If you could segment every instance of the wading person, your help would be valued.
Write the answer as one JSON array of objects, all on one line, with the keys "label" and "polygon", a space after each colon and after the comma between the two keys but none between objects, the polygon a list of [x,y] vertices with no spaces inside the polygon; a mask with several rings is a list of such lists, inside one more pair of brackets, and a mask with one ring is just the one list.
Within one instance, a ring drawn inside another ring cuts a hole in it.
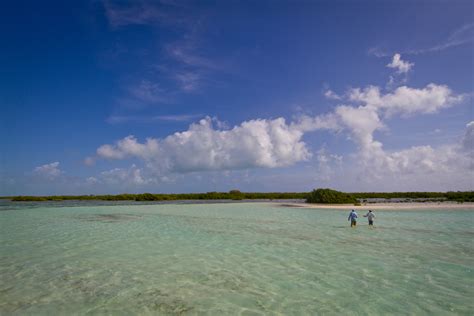
[{"label": "wading person", "polygon": [[368,219],[369,226],[373,226],[373,221],[375,217],[375,215],[370,209],[367,214],[363,216],[365,217],[369,218]]},{"label": "wading person", "polygon": [[353,210],[352,210],[349,215],[348,220],[349,222],[349,219],[351,223],[351,227],[355,227],[357,223],[357,219],[358,217],[357,213]]}]

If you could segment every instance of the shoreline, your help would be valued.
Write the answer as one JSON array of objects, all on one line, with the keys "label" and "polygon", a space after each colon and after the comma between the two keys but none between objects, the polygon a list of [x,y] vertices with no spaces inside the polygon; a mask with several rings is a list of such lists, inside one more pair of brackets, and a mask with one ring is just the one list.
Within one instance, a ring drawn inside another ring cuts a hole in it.
[{"label": "shoreline", "polygon": [[469,209],[474,211],[474,203],[469,202],[461,203],[444,202],[440,203],[430,203],[404,202],[402,203],[369,203],[358,206],[351,204],[321,204],[299,203],[281,203],[280,206],[299,208],[322,209],[352,210],[350,209],[359,210],[417,210],[444,209],[448,208],[459,209]]},{"label": "shoreline", "polygon": [[460,209],[474,211],[474,202],[466,202],[462,203],[452,202],[393,202],[365,203],[357,206],[353,204],[318,204],[306,203],[302,200],[294,199],[247,199],[237,200],[223,199],[201,200],[174,200],[152,201],[116,200],[59,200],[37,201],[12,201],[8,199],[0,199],[0,206],[19,204],[27,204],[32,203],[36,205],[45,204],[51,205],[74,204],[73,206],[83,206],[80,204],[92,204],[96,203],[100,205],[132,205],[136,204],[151,205],[175,205],[198,204],[248,204],[256,203],[269,204],[281,207],[314,209],[353,210],[419,210],[454,209]]}]

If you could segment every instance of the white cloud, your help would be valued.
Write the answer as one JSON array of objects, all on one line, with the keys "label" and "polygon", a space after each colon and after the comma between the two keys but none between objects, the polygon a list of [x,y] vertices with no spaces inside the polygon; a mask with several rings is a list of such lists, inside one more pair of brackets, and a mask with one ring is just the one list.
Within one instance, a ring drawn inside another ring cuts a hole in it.
[{"label": "white cloud", "polygon": [[[391,92],[383,94],[378,86],[370,86],[363,89],[358,88],[350,90],[345,96],[351,105],[338,105],[333,112],[315,117],[301,117],[297,124],[301,130],[306,132],[315,130],[324,129],[340,132],[345,131],[349,137],[358,147],[358,153],[353,156],[356,163],[356,175],[361,178],[374,179],[389,179],[395,177],[409,177],[419,179],[430,174],[438,176],[445,181],[449,181],[449,174],[459,174],[465,178],[466,170],[470,169],[472,165],[469,158],[462,149],[472,146],[474,123],[467,125],[466,135],[463,141],[463,146],[456,144],[447,145],[437,148],[429,146],[417,146],[394,152],[386,151],[382,143],[374,138],[374,132],[387,129],[385,119],[395,115],[405,116],[419,114],[432,114],[461,102],[464,96],[452,92],[449,87],[442,85],[430,84],[420,89],[403,86]],[[328,165],[329,158],[324,150],[320,151],[316,155],[318,166],[319,180],[328,180],[331,169]]]},{"label": "white cloud", "polygon": [[[106,159],[140,158],[157,174],[176,173],[211,170],[228,170],[261,167],[271,168],[291,165],[297,162],[307,160],[311,155],[302,139],[305,132],[323,129],[339,132],[345,129],[353,141],[358,145],[361,155],[367,166],[372,164],[394,170],[394,165],[400,165],[408,152],[390,156],[383,150],[383,144],[374,139],[374,131],[387,129],[381,117],[390,117],[396,114],[404,116],[408,115],[433,113],[462,101],[462,96],[454,94],[448,87],[443,85],[430,84],[421,89],[403,86],[390,93],[382,94],[379,87],[371,86],[364,89],[352,89],[346,94],[347,100],[356,105],[338,105],[333,112],[315,117],[303,116],[296,122],[287,124],[283,118],[271,120],[253,120],[244,122],[240,125],[228,130],[215,129],[210,118],[206,118],[190,126],[187,131],[179,132],[162,139],[149,138],[142,144],[134,136],[128,136],[113,145],[108,144],[100,146],[97,150],[97,156]],[[415,164],[413,159],[409,159],[409,164]]]},{"label": "white cloud", "polygon": [[326,91],[325,89],[324,95],[327,99],[336,100],[340,100],[343,98],[337,94],[333,91],[329,89],[327,89]]},{"label": "white cloud", "polygon": [[[136,165],[132,165],[129,169],[120,168],[116,168],[108,171],[101,172],[100,177],[105,184],[127,186],[131,185],[144,185],[149,184],[155,182],[155,180],[150,178],[145,177],[142,173],[142,169],[138,168]],[[98,180],[95,178],[91,177],[91,181],[97,184]]]},{"label": "white cloud", "polygon": [[418,113],[424,114],[435,113],[442,109],[450,107],[464,100],[464,95],[456,95],[448,86],[431,83],[424,88],[420,89],[403,86],[399,87],[392,92],[385,94],[381,94],[379,87],[374,86],[370,86],[362,90],[360,88],[352,89],[349,93],[349,99],[354,102],[358,102],[382,112],[387,116],[391,116],[396,114],[407,115],[412,115]]},{"label": "white cloud", "polygon": [[[415,146],[395,151],[386,150],[381,142],[375,140],[371,134],[361,140],[355,134],[354,130],[346,130],[358,147],[357,152],[353,153],[350,160],[344,158],[344,164],[336,164],[337,160],[332,159],[326,150],[319,150],[315,156],[317,165],[316,180],[328,183],[336,187],[347,187],[351,190],[397,191],[430,190],[461,190],[472,189],[474,174],[474,161],[473,152],[466,151],[464,141],[470,136],[465,136],[461,142],[434,147],[429,145],[421,146]],[[465,135],[469,135],[471,126],[468,125]]]},{"label": "white cloud", "polygon": [[403,61],[400,54],[396,53],[393,57],[391,63],[387,64],[386,66],[397,70],[397,73],[401,74],[409,72],[410,70],[414,65],[414,63],[411,63],[407,61]]},{"label": "white cloud", "polygon": [[341,131],[342,127],[338,116],[334,113],[329,113],[313,117],[306,115],[300,116],[297,121],[291,124],[295,128],[303,132],[309,132],[321,129],[325,129],[335,131]]},{"label": "white cloud", "polygon": [[98,148],[97,153],[99,157],[110,159],[123,159],[127,157],[135,157],[143,159],[152,170],[159,174],[164,174],[170,172],[184,172],[214,170],[228,170],[261,167],[271,168],[291,165],[297,162],[306,160],[311,156],[305,144],[301,139],[303,132],[294,126],[286,124],[283,118],[271,120],[255,120],[247,121],[229,130],[214,129],[211,118],[207,118],[189,126],[188,131],[178,132],[163,139],[148,138],[145,143],[140,143],[133,136],[129,136],[119,141],[114,145],[104,145]]},{"label": "white cloud", "polygon": [[372,135],[376,130],[384,128],[384,125],[381,121],[375,109],[371,107],[366,106],[354,107],[342,105],[336,108],[335,112],[338,116],[343,126],[351,130],[353,137],[355,137],[355,140],[362,144],[370,143],[374,140]]},{"label": "white cloud", "polygon": [[465,189],[472,189],[473,169],[472,157],[462,151],[458,144],[451,144],[438,147],[426,146],[417,146],[394,152],[386,152],[381,149],[377,152],[373,151],[363,158],[362,162],[361,175],[365,176],[368,180],[373,179],[377,179],[381,181],[393,181],[392,187],[397,185],[400,189],[404,187],[417,188],[438,187],[447,190],[451,190],[455,187],[462,187]]},{"label": "white cloud", "polygon": [[106,145],[100,146],[97,150],[97,155],[102,158],[109,159],[122,159],[133,156],[138,157],[145,159],[149,159],[158,153],[158,142],[156,139],[148,138],[144,144],[138,143],[134,136],[130,135],[121,140],[117,142],[115,146],[110,145]]},{"label": "white cloud", "polygon": [[[462,101],[464,96],[455,94],[449,87],[442,85],[430,84],[423,88],[414,88],[403,86],[384,94],[379,87],[369,86],[363,89],[358,88],[349,90],[344,96],[346,103],[336,106],[332,112],[313,117],[301,116],[297,121],[287,124],[283,118],[271,120],[260,119],[247,121],[230,129],[214,128],[212,118],[201,119],[198,123],[191,124],[188,130],[170,135],[162,139],[149,138],[142,144],[134,136],[128,136],[112,145],[108,144],[101,146],[97,149],[98,158],[115,159],[138,158],[143,160],[156,179],[173,173],[177,174],[189,172],[231,170],[254,168],[270,168],[288,166],[308,159],[312,156],[302,139],[305,133],[317,130],[328,130],[338,133],[345,132],[358,148],[357,154],[352,156],[356,164],[356,170],[350,173],[365,180],[391,179],[397,183],[411,179],[417,184],[428,175],[437,176],[440,185],[449,181],[449,174],[458,174],[465,178],[472,166],[465,149],[471,147],[474,123],[469,123],[464,140],[458,144],[453,144],[435,148],[428,146],[418,146],[396,151],[387,151],[381,142],[374,138],[374,132],[388,129],[385,120],[395,115],[405,116],[410,115],[435,113]],[[329,182],[335,175],[335,168],[343,169],[341,156],[331,155],[323,147],[315,156],[318,173],[316,179]],[[121,169],[114,169],[115,178],[126,172]]]},{"label": "white cloud", "polygon": [[116,149],[112,146],[107,144],[101,146],[97,149],[97,153],[99,157],[107,159],[121,159],[125,158],[125,154],[119,150]]},{"label": "white cloud", "polygon": [[[380,127],[377,119],[374,117],[366,122],[373,127],[364,129],[357,124],[345,122],[351,136],[357,145],[359,149],[355,159],[360,167],[360,177],[384,179],[407,177],[420,180],[424,177],[438,177],[438,181],[450,182],[453,175],[458,174],[460,178],[465,178],[467,174],[472,173],[472,158],[464,152],[459,144],[446,145],[436,148],[429,146],[417,146],[402,150],[391,152],[384,149],[382,143],[374,139],[373,132]],[[346,116],[355,119],[356,114],[348,112]],[[470,133],[466,131],[466,136]]]},{"label": "white cloud", "polygon": [[58,168],[60,163],[58,162],[51,162],[53,163],[46,164],[39,166],[34,169],[33,173],[37,175],[45,178],[51,180],[53,180],[59,177],[63,172]]},{"label": "white cloud", "polygon": [[89,185],[94,185],[100,183],[100,180],[96,179],[98,178],[93,177],[89,177],[86,179],[86,183]]},{"label": "white cloud", "polygon": [[[421,88],[414,88],[404,85],[386,93],[378,86],[350,89],[347,93],[339,95],[328,89],[323,94],[328,98],[342,101],[331,112],[316,116],[302,116],[296,121],[287,124],[283,118],[250,120],[230,128],[213,125],[213,119],[207,118],[189,126],[188,130],[175,133],[164,138],[148,138],[142,144],[133,136],[128,136],[112,144],[101,145],[97,150],[97,156],[104,159],[118,159],[137,158],[143,161],[155,179],[173,174],[192,172],[284,167],[307,160],[312,156],[302,139],[305,133],[317,130],[327,130],[338,133],[344,132],[357,147],[357,153],[352,155],[355,171],[343,169],[351,174],[367,180],[391,179],[397,183],[421,183],[426,176],[435,177],[440,184],[452,183],[452,175],[459,175],[461,183],[466,183],[466,177],[473,168],[471,153],[474,130],[474,122],[468,123],[465,138],[457,144],[450,144],[435,148],[431,146],[417,146],[395,151],[385,149],[383,143],[376,139],[375,132],[387,129],[387,120],[394,116],[406,117],[421,114],[433,114],[463,101],[464,96],[454,93],[448,86],[431,83]],[[320,181],[329,181],[335,175],[334,168],[342,168],[342,157],[330,154],[323,148],[317,152],[315,157]],[[133,165],[131,169],[115,169],[102,173],[100,179],[107,183],[134,179],[134,183],[151,183],[142,174],[142,170]],[[188,55],[177,46],[170,51],[178,61],[189,66],[206,67],[204,60]],[[396,69],[399,75],[406,75],[415,64],[402,60],[397,53],[388,67]],[[186,84],[188,78],[176,78]],[[192,78],[188,82],[194,84]],[[146,92],[141,98],[147,97]]]}]

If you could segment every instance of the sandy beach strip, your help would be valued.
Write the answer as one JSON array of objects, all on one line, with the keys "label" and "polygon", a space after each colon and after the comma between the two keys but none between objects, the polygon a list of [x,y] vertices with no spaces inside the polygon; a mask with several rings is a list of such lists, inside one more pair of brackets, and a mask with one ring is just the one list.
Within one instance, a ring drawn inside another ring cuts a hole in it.
[{"label": "sandy beach strip", "polygon": [[357,210],[414,210],[451,209],[465,209],[474,211],[474,203],[453,203],[449,202],[435,203],[426,202],[428,203],[409,203],[369,203],[358,206],[351,204],[320,204],[298,203],[283,203],[280,205],[287,207],[304,208],[327,209],[350,210],[352,209]]}]

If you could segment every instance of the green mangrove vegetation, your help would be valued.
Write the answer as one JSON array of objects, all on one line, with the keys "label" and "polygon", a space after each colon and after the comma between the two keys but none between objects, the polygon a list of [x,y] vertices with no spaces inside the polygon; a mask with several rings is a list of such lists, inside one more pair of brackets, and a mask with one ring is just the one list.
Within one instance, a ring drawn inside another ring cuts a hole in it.
[{"label": "green mangrove vegetation", "polygon": [[306,200],[307,203],[330,204],[355,204],[359,202],[353,195],[329,189],[317,189],[310,192]]},{"label": "green mangrove vegetation", "polygon": [[266,192],[262,193],[252,192],[242,192],[238,190],[232,190],[228,192],[187,193],[177,194],[154,194],[150,193],[136,194],[129,194],[127,193],[115,195],[77,195],[37,196],[17,196],[9,198],[13,201],[54,201],[77,200],[93,200],[116,201],[124,201],[128,200],[141,201],[166,201],[189,200],[246,200],[267,199],[271,200],[284,199],[306,199],[308,193],[288,192]]},{"label": "green mangrove vegetation", "polygon": [[311,192],[243,192],[236,190],[225,192],[190,193],[170,194],[156,194],[152,193],[132,194],[125,193],[116,195],[65,195],[43,196],[25,196],[3,197],[5,199],[9,199],[13,201],[54,201],[77,200],[129,201],[166,201],[189,200],[256,200],[260,199],[271,200],[298,199],[303,199],[310,203],[345,204],[355,204],[361,202],[366,202],[370,199],[398,199],[402,202],[407,201],[417,201],[421,202],[426,201],[452,201],[461,203],[464,202],[474,202],[474,191],[440,192],[368,192],[346,193],[328,189],[316,189]]},{"label": "green mangrove vegetation", "polygon": [[443,201],[466,202],[474,202],[474,191],[451,191],[447,192],[366,192],[352,193],[353,196],[362,201],[365,199],[412,199],[430,201]]}]

